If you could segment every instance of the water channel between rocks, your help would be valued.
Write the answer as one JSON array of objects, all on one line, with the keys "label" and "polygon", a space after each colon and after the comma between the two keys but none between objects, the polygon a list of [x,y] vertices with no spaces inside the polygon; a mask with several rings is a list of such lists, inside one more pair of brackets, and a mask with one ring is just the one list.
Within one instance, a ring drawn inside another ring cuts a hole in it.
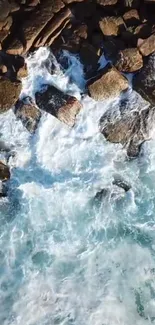
[{"label": "water channel between rocks", "polygon": [[[11,178],[8,198],[1,201],[0,214],[0,325],[6,325],[144,325],[155,324],[155,165],[155,146],[154,139],[145,143],[143,151],[138,158],[130,161],[126,157],[126,153],[122,146],[107,142],[99,132],[98,125],[99,120],[111,102],[96,102],[87,96],[80,96],[85,85],[83,67],[75,56],[70,56],[70,65],[63,75],[58,65],[56,74],[52,76],[47,72],[44,63],[48,54],[48,49],[40,48],[37,53],[28,59],[29,77],[23,81],[23,95],[33,95],[43,83],[55,84],[59,88],[66,92],[75,96],[82,102],[83,108],[78,116],[75,127],[71,129],[47,113],[43,113],[42,117],[35,135],[30,135],[23,126],[15,117],[11,110],[0,116],[1,139],[14,146],[15,155],[9,159],[9,165],[11,169]],[[93,198],[100,189],[107,188],[112,188],[112,181],[115,174],[119,174],[131,184],[131,189],[126,193],[119,188],[114,194],[100,202],[94,202]]]}]

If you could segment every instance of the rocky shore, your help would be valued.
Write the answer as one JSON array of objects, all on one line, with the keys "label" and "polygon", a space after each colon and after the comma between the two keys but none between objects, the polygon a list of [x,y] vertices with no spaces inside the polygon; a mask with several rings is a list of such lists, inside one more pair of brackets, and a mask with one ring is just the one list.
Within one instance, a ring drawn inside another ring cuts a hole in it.
[{"label": "rocky shore", "polygon": [[[97,101],[102,101],[120,97],[117,107],[112,105],[102,117],[99,122],[99,129],[106,139],[114,143],[120,143],[126,147],[128,157],[135,157],[139,154],[142,143],[149,139],[155,124],[155,80],[154,76],[155,70],[155,20],[154,16],[155,6],[155,0],[0,0],[0,114],[12,108],[17,118],[21,119],[24,126],[30,133],[34,133],[40,120],[42,109],[51,114],[70,127],[73,127],[76,121],[76,117],[82,107],[81,103],[75,98],[66,94],[52,86],[44,85],[44,89],[40,93],[36,92],[34,99],[28,97],[19,99],[22,87],[21,79],[27,76],[27,70],[25,59],[28,54],[43,46],[48,46],[57,58],[62,49],[78,54],[84,66],[85,77],[87,81],[85,93]],[[2,182],[11,177],[7,166],[0,162],[0,178]],[[104,68],[99,69],[99,60],[103,54],[108,62]],[[133,76],[133,90],[131,91],[128,78],[130,72]]]}]

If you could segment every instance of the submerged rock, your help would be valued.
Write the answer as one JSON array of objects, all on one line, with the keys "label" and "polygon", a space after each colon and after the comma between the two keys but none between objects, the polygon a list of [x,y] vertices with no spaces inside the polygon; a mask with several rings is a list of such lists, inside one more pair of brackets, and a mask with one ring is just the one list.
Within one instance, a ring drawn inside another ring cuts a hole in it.
[{"label": "submerged rock", "polygon": [[25,99],[17,101],[16,105],[15,106],[14,112],[17,118],[19,118],[30,133],[34,133],[37,128],[39,122],[41,117],[41,113],[34,103],[32,103],[30,98],[27,98],[24,100]]},{"label": "submerged rock", "polygon": [[155,54],[152,54],[152,55],[148,57],[143,68],[142,68],[140,72],[135,75],[133,79],[133,88],[139,93],[140,93],[143,98],[148,101],[153,105],[155,105],[155,63]]},{"label": "submerged rock", "polygon": [[0,113],[2,113],[10,109],[16,102],[17,101],[21,91],[22,85],[19,81],[12,81],[8,79],[1,77],[0,80]]},{"label": "submerged rock", "polygon": [[55,86],[48,85],[44,91],[35,93],[36,102],[39,108],[49,113],[57,118],[62,122],[63,122],[68,125],[68,126],[73,127],[75,123],[76,115],[78,114],[82,107],[81,103],[74,97],[63,93],[63,92],[54,87]]},{"label": "submerged rock", "polygon": [[120,143],[126,147],[128,156],[133,157],[138,156],[142,143],[150,138],[150,135],[154,125],[155,119],[154,110],[147,101],[144,100],[140,95],[133,91],[128,94],[127,98],[121,99],[117,104],[115,103],[111,104],[111,106],[104,114],[100,120],[100,130],[107,140],[114,143]]},{"label": "submerged rock", "polygon": [[112,183],[112,184],[117,186],[123,189],[124,189],[125,192],[127,192],[131,189],[131,185],[124,179],[119,175],[114,175],[114,179]]},{"label": "submerged rock", "polygon": [[107,64],[107,66],[101,70],[100,70],[98,75],[94,78],[93,78],[89,81],[88,86],[89,95],[94,99],[98,101],[99,100],[106,100],[104,99],[114,98],[120,95],[120,93],[128,88],[128,81],[115,67],[110,64]]},{"label": "submerged rock", "polygon": [[9,179],[10,179],[10,172],[9,167],[0,161],[0,179],[1,181],[5,181]]}]

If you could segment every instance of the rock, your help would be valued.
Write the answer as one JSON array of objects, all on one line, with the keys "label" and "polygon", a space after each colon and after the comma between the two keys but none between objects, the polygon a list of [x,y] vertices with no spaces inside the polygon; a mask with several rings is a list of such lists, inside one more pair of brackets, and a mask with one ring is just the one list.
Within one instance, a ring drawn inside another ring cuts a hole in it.
[{"label": "rock", "polygon": [[99,66],[98,64],[99,56],[98,56],[96,48],[93,47],[90,43],[86,42],[85,41],[82,45],[81,43],[80,54],[80,59],[82,63],[84,66],[85,72],[87,72],[91,70],[97,70]]},{"label": "rock", "polygon": [[53,34],[58,32],[58,36],[61,33],[64,27],[63,24],[66,20],[67,18],[67,22],[69,21],[68,18],[71,17],[71,11],[69,8],[65,8],[65,9],[56,15],[56,17],[54,17],[48,25],[47,28],[44,29],[39,38],[34,46],[37,47],[44,46],[46,45],[48,40],[51,38]]},{"label": "rock", "polygon": [[53,18],[54,14],[64,7],[64,3],[60,0],[44,0],[40,5],[39,9],[32,13],[30,18],[29,20],[25,20],[23,26],[23,31],[25,39],[24,41],[25,43],[24,53],[28,52],[28,51],[36,40],[36,39],[39,35],[43,29],[52,18]]},{"label": "rock", "polygon": [[17,78],[19,79],[26,78],[28,75],[27,65],[25,63],[23,66],[18,69],[20,70],[17,70]]},{"label": "rock", "polygon": [[140,4],[141,4],[141,0],[122,0],[122,5],[126,8],[130,8],[134,9],[139,8]]},{"label": "rock", "polygon": [[152,33],[152,26],[147,24],[148,23],[143,23],[145,24],[141,24],[136,27],[134,31],[134,35],[136,35],[137,39],[139,38],[144,39],[148,38]]},{"label": "rock", "polygon": [[128,11],[123,15],[123,18],[125,22],[126,26],[131,26],[138,25],[140,21],[140,19],[139,15],[138,10],[134,9],[132,9]]},{"label": "rock", "polygon": [[6,73],[7,71],[7,67],[5,65],[1,64],[0,67],[0,75],[2,75]]},{"label": "rock", "polygon": [[97,0],[97,4],[98,4],[102,6],[109,6],[117,4],[118,0]]},{"label": "rock", "polygon": [[128,48],[124,50],[119,52],[118,59],[115,65],[118,70],[124,72],[129,72],[129,73],[138,71],[139,70],[143,67],[143,60],[142,56],[139,52],[137,48]]},{"label": "rock", "polygon": [[117,186],[123,189],[124,189],[125,192],[127,192],[131,189],[131,185],[119,175],[114,175],[114,179],[112,183],[112,184]]},{"label": "rock", "polygon": [[39,109],[32,103],[30,98],[28,98],[21,100],[17,101],[16,105],[15,106],[14,112],[17,118],[21,120],[23,125],[24,125],[29,132],[33,134],[36,130],[41,117],[41,113]]},{"label": "rock", "polygon": [[152,34],[151,36],[141,42],[140,46],[138,46],[139,50],[143,56],[147,56],[153,53],[154,51],[155,53],[155,34]]},{"label": "rock", "polygon": [[1,180],[0,183],[0,198],[2,198],[3,196],[3,198],[7,196],[7,190],[5,185]]},{"label": "rock", "polygon": [[85,24],[80,25],[82,24],[79,25],[79,26],[74,29],[73,33],[79,37],[83,39],[87,39],[88,35],[88,26]]},{"label": "rock", "polygon": [[114,143],[120,143],[126,147],[128,156],[131,157],[136,157],[139,153],[142,143],[150,138],[150,135],[154,125],[155,120],[155,116],[154,110],[147,101],[146,101],[136,92],[133,91],[128,93],[126,98],[120,100],[117,104],[115,103],[111,104],[110,108],[106,111],[100,120],[100,130],[107,140]]},{"label": "rock", "polygon": [[93,79],[90,80],[88,84],[88,89],[90,97],[91,97],[96,100],[103,100],[111,98],[114,98],[120,95],[120,93],[128,88],[128,81],[115,67],[110,64],[107,64],[107,65],[104,69],[100,70],[98,76]]},{"label": "rock", "polygon": [[21,91],[22,85],[19,81],[12,81],[8,79],[1,77],[0,80],[0,113],[2,113],[10,109],[16,102],[17,101]]},{"label": "rock", "polygon": [[41,92],[38,92],[35,94],[36,102],[39,108],[49,113],[60,120],[62,122],[66,123],[68,126],[73,127],[75,123],[76,116],[79,112],[82,107],[80,103],[75,97],[65,94],[64,93],[53,86],[48,85],[47,87],[46,85],[46,90]]},{"label": "rock", "polygon": [[69,4],[75,2],[83,2],[85,0],[64,0],[62,1],[66,4]]},{"label": "rock", "polygon": [[140,72],[136,74],[133,78],[133,89],[134,89],[139,93],[140,93],[143,98],[148,101],[154,106],[155,106],[155,77],[154,79],[155,71],[155,54],[152,54],[151,56],[147,58],[143,68],[142,68]]},{"label": "rock", "polygon": [[103,42],[103,47],[105,56],[107,60],[112,60],[112,61],[116,60],[116,58],[118,54],[120,51],[125,49],[125,43],[121,40],[117,38],[113,37],[110,37],[109,39]]},{"label": "rock", "polygon": [[15,38],[10,42],[9,43],[9,44],[6,51],[7,54],[16,55],[21,55],[23,53],[23,49],[24,49],[23,45],[19,39]]},{"label": "rock", "polygon": [[124,23],[122,18],[120,17],[110,17],[106,16],[108,17],[103,18],[99,21],[99,25],[102,32],[104,36],[115,36],[119,35],[121,28],[124,27]]},{"label": "rock", "polygon": [[9,179],[10,179],[10,172],[9,167],[2,162],[0,160],[0,179],[1,181],[5,181]]}]

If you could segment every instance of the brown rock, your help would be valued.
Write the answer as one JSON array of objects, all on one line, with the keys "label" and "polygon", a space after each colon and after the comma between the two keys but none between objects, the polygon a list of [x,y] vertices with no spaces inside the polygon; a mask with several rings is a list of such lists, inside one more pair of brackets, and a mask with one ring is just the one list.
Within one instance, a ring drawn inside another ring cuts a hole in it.
[{"label": "brown rock", "polygon": [[5,74],[7,71],[7,67],[4,65],[0,65],[0,70],[2,74]]},{"label": "brown rock", "polygon": [[11,8],[10,4],[8,0],[1,0],[0,3],[0,21],[2,21],[7,17],[8,17],[9,14],[11,10]]},{"label": "brown rock", "polygon": [[20,41],[20,40],[16,38],[14,39],[10,42],[8,47],[6,51],[6,53],[14,55],[21,55],[23,52],[23,45]]},{"label": "brown rock", "polygon": [[17,78],[19,79],[26,78],[28,75],[27,65],[25,63],[24,66],[20,67],[18,71],[17,72]]},{"label": "brown rock", "polygon": [[131,8],[134,9],[139,7],[141,3],[141,0],[122,0],[122,5],[127,8]]},{"label": "brown rock", "polygon": [[95,78],[90,80],[88,84],[88,88],[89,94],[92,98],[98,101],[116,97],[120,95],[120,93],[128,88],[128,81],[115,67],[110,64],[108,64],[105,68],[100,71],[99,75]]},{"label": "brown rock", "polygon": [[7,37],[9,33],[10,32],[6,30],[2,30],[1,32],[0,30],[0,43],[2,43]]},{"label": "brown rock", "polygon": [[21,91],[22,86],[20,82],[15,81],[13,82],[8,79],[2,78],[1,76],[0,81],[0,113],[2,113],[10,109],[16,102],[17,101]]},{"label": "brown rock", "polygon": [[8,16],[5,20],[1,21],[0,22],[0,30],[4,30],[2,31],[7,30],[8,31],[12,25],[13,21],[12,17],[10,16]]},{"label": "brown rock", "polygon": [[78,100],[72,96],[65,94],[53,86],[48,85],[46,90],[43,92],[37,92],[35,96],[36,98],[36,102],[39,108],[46,111],[47,112],[56,117],[61,121],[68,125],[68,126],[73,127],[75,123],[76,116],[79,112],[81,110],[82,106]]},{"label": "brown rock", "polygon": [[25,46],[24,53],[26,53],[31,47],[40,33],[46,25],[52,18],[55,12],[56,14],[60,9],[64,7],[64,3],[60,0],[44,0],[40,5],[39,9],[33,13],[29,20],[26,20],[23,25],[23,30],[25,37]]},{"label": "brown rock", "polygon": [[83,24],[81,25],[76,28],[75,28],[73,33],[83,39],[87,39],[88,35],[88,26],[85,24]]},{"label": "brown rock", "polygon": [[118,0],[97,0],[97,4],[104,6],[109,6],[117,4]]},{"label": "brown rock", "polygon": [[[69,8],[65,8],[61,13],[56,15],[51,21],[48,25],[47,28],[45,28],[41,34],[41,35],[38,40],[34,46],[37,47],[43,46],[47,44],[47,41],[51,39],[52,38],[52,34],[56,33],[58,35],[62,32],[63,26],[63,22],[67,19],[67,23],[68,23],[68,19],[66,18],[70,17],[71,16],[71,12]],[[56,38],[54,34],[54,39]]]},{"label": "brown rock", "polygon": [[118,60],[117,61],[115,65],[118,70],[124,72],[135,72],[139,70],[143,67],[143,60],[142,56],[139,52],[137,48],[128,48],[124,50],[119,52]]},{"label": "brown rock", "polygon": [[123,15],[123,18],[127,26],[131,26],[139,24],[140,20],[139,14],[137,10],[136,9],[132,9],[128,11]]},{"label": "brown rock", "polygon": [[143,56],[147,56],[153,53],[154,51],[155,53],[155,34],[152,35],[148,38],[144,40],[138,48],[139,48],[139,50]]},{"label": "brown rock", "polygon": [[10,179],[10,172],[9,167],[4,164],[4,163],[0,161],[0,179],[1,181],[5,181],[9,179]]},{"label": "brown rock", "polygon": [[105,36],[117,36],[119,34],[120,30],[121,27],[124,26],[124,23],[122,18],[120,17],[104,17],[106,18],[102,18],[99,23],[100,28],[102,32]]},{"label": "brown rock", "polygon": [[39,109],[34,105],[36,104],[31,103],[31,99],[30,101],[27,97],[25,100],[20,100],[16,103],[14,112],[17,118],[21,120],[22,122],[22,123],[30,133],[34,133],[37,128],[39,122],[41,117],[41,113]]}]

